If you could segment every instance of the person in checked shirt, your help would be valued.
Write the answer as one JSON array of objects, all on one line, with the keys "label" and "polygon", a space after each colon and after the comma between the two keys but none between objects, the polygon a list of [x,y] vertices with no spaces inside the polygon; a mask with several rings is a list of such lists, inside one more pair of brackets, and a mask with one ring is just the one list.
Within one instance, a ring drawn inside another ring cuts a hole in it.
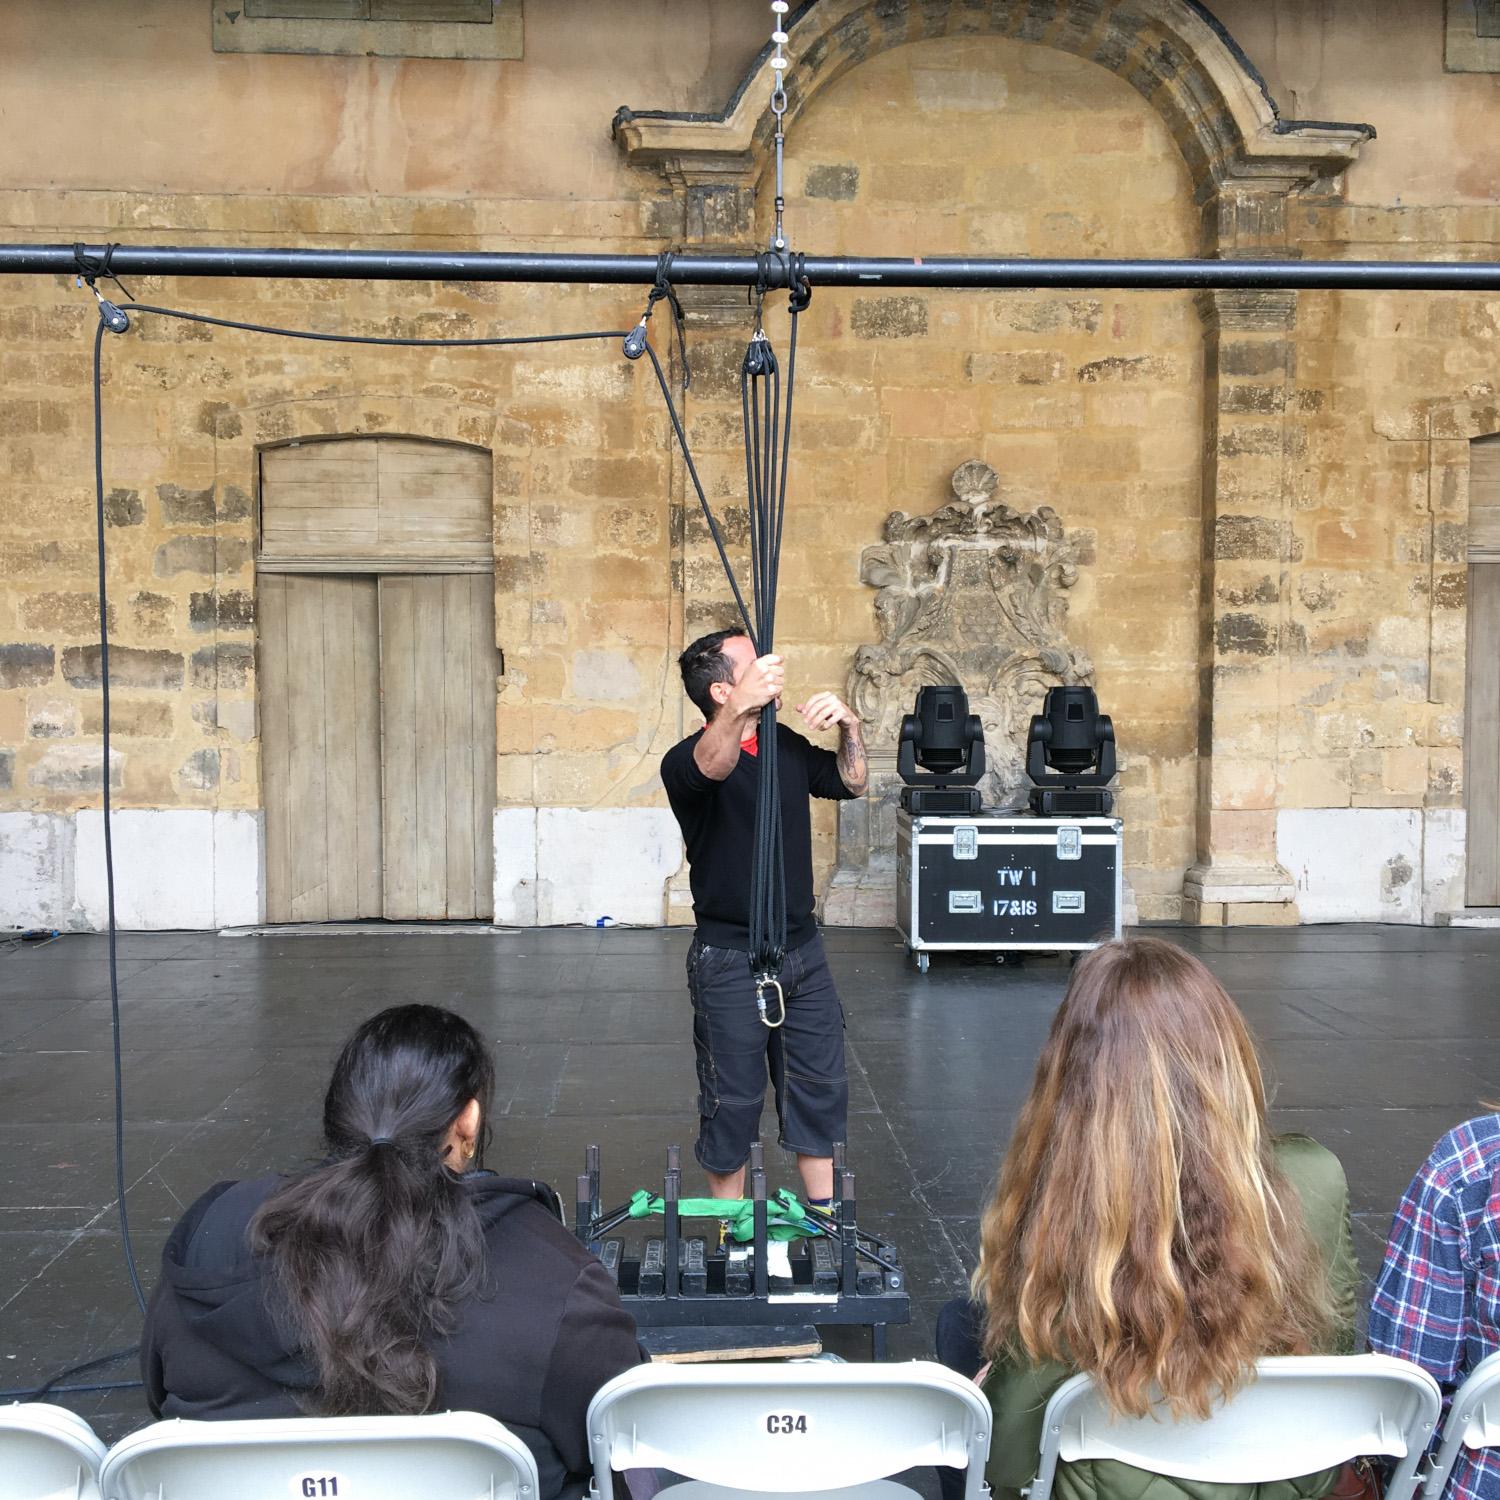
[{"label": "person in checked shirt", "polygon": [[[1486,1114],[1458,1126],[1439,1141],[1413,1179],[1396,1212],[1369,1311],[1368,1340],[1372,1350],[1416,1363],[1433,1376],[1444,1392],[1445,1406],[1469,1372],[1484,1358],[1500,1349],[1500,1114]],[[1447,1500],[1500,1500],[1500,1449],[1460,1450],[1446,1494]]]}]

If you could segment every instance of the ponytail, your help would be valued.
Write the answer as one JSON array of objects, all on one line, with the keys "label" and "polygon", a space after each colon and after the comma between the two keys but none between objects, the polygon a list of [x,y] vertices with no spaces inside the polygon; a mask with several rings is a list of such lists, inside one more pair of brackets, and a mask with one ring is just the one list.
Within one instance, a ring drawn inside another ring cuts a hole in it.
[{"label": "ponytail", "polygon": [[458,1175],[443,1160],[443,1139],[471,1099],[487,1117],[494,1067],[478,1035],[461,1017],[432,1006],[410,1005],[384,1011],[361,1026],[340,1053],[325,1100],[324,1129],[330,1160],[290,1181],[262,1205],[250,1224],[250,1249],[268,1259],[301,1348],[315,1369],[318,1383],[308,1408],[321,1415],[423,1412],[437,1401],[439,1383],[431,1346],[453,1330],[457,1306],[483,1287],[485,1250],[483,1228]]}]

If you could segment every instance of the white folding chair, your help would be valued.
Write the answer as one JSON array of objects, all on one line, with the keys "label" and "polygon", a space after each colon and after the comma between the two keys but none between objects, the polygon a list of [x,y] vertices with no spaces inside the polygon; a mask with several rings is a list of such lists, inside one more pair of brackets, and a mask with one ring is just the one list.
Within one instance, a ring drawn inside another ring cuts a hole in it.
[{"label": "white folding chair", "polygon": [[965,1500],[980,1500],[989,1443],[990,1411],[982,1394],[971,1382],[932,1362],[866,1364],[766,1364],[644,1365],[622,1373],[599,1390],[588,1409],[588,1429],[596,1500],[610,1500],[613,1471],[659,1468],[684,1476],[688,1484],[670,1489],[671,1500],[710,1500],[736,1491],[803,1496],[836,1489],[852,1500],[910,1500],[915,1492],[888,1477],[916,1466],[939,1465],[966,1469]]},{"label": "white folding chair", "polygon": [[1500,1352],[1486,1358],[1477,1365],[1454,1395],[1444,1427],[1443,1441],[1423,1485],[1424,1500],[1438,1500],[1449,1481],[1461,1448],[1473,1450],[1500,1446]]},{"label": "white folding chair", "polygon": [[124,1438],[110,1450],[103,1464],[101,1486],[106,1500],[327,1500],[534,1500],[539,1482],[534,1459],[524,1444],[497,1421],[476,1413],[450,1412],[431,1415],[160,1422]]},{"label": "white folding chair", "polygon": [[107,1450],[85,1420],[63,1407],[42,1403],[0,1406],[0,1500],[98,1500],[100,1466]]},{"label": "white folding chair", "polygon": [[1379,1354],[1352,1356],[1271,1357],[1258,1361],[1256,1377],[1204,1420],[1174,1420],[1164,1412],[1136,1418],[1114,1416],[1086,1374],[1073,1377],[1054,1393],[1045,1412],[1039,1473],[1030,1490],[1030,1500],[1049,1500],[1059,1460],[1115,1459],[1164,1476],[1205,1482],[1256,1483],[1308,1475],[1364,1454],[1401,1460],[1385,1490],[1386,1500],[1412,1500],[1419,1464],[1434,1432],[1441,1405],[1439,1388],[1429,1375],[1414,1365]]}]

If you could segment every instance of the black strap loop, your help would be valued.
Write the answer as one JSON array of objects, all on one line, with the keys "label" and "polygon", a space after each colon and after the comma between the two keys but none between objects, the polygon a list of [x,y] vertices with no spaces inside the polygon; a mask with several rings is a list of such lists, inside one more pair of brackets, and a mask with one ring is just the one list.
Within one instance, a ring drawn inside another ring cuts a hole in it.
[{"label": "black strap loop", "polygon": [[788,299],[789,311],[794,315],[806,310],[810,304],[812,293],[811,284],[805,272],[805,254],[798,252],[791,255],[788,273]]},{"label": "black strap loop", "polygon": [[97,293],[96,283],[99,278],[113,282],[129,300],[135,301],[134,296],[111,269],[113,255],[119,247],[117,242],[106,243],[101,256],[91,256],[83,242],[75,242],[73,247],[75,266],[79,280]]},{"label": "black strap loop", "polygon": [[649,293],[646,306],[639,322],[626,338],[623,351],[628,359],[636,360],[647,350],[647,325],[658,302],[666,299],[672,312],[683,375],[682,385],[685,391],[691,384],[691,371],[688,360],[685,332],[685,315],[680,300],[670,282],[670,271],[676,252],[669,248],[658,255],[654,284]]}]

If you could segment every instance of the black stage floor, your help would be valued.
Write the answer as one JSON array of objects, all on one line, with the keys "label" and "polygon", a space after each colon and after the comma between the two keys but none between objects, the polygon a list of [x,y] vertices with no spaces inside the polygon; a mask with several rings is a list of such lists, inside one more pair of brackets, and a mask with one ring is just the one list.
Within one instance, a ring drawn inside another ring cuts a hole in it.
[{"label": "black stage floor", "polygon": [[[551,1180],[568,1200],[587,1142],[603,1144],[605,1202],[660,1183],[666,1143],[692,1144],[694,1077],[683,967],[685,930],[570,930],[496,933],[257,936],[134,934],[120,938],[130,1218],[145,1281],[153,1283],[161,1242],[180,1210],[211,1182],[298,1163],[315,1151],[321,1092],[337,1043],[361,1019],[387,1004],[419,999],[460,1009],[496,1042],[499,1064],[494,1166]],[[1275,1091],[1277,1126],[1309,1132],[1343,1157],[1350,1182],[1360,1263],[1372,1272],[1398,1195],[1434,1140],[1500,1086],[1500,931],[1355,926],[1272,930],[1159,929],[1204,957],[1245,1010],[1262,1045]],[[914,1323],[891,1334],[895,1357],[929,1356],[936,1308],[962,1287],[972,1261],[979,1207],[1069,970],[1052,959],[1014,969],[940,956],[920,978],[888,931],[832,930],[826,938],[848,1015],[851,1165],[858,1171],[861,1217],[897,1241],[909,1269]],[[27,1387],[67,1363],[135,1341],[139,1325],[121,1261],[113,1201],[111,1061],[104,938],[76,936],[0,950],[0,1388]],[[147,1419],[138,1391],[69,1399],[110,1440]],[[771,1187],[795,1186],[795,1170],[770,1150]],[[864,1340],[834,1331],[827,1346],[863,1358]],[[131,1378],[129,1365],[91,1379]]]}]

